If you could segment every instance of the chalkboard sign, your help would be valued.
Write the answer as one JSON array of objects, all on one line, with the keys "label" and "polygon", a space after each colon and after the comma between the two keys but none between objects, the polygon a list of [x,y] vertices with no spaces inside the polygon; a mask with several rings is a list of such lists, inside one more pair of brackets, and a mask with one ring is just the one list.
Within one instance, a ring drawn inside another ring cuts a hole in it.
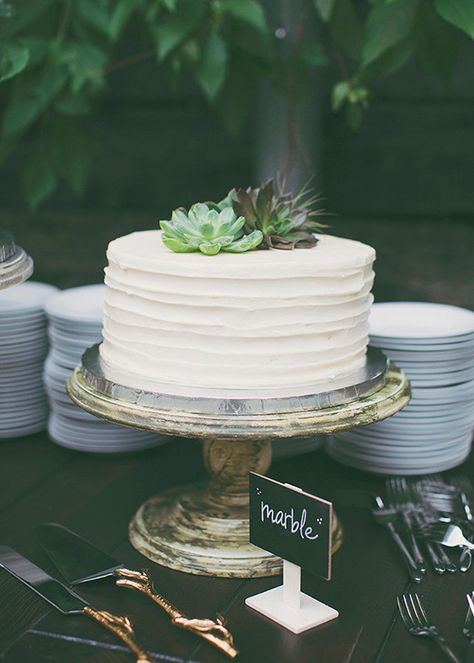
[{"label": "chalkboard sign", "polygon": [[295,487],[271,479],[255,473],[250,473],[250,542],[255,545],[316,574],[328,580],[331,576],[331,567],[332,503],[302,491]]}]

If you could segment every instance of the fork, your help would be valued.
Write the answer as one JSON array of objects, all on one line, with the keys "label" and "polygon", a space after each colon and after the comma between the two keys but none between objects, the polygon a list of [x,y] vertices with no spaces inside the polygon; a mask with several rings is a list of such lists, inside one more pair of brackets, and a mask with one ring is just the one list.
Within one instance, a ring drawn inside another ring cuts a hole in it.
[{"label": "fork", "polygon": [[451,523],[446,523],[438,521],[438,522],[425,525],[420,528],[422,535],[449,547],[453,547],[460,546],[469,548],[470,550],[474,550],[474,544],[467,540],[459,526]]},{"label": "fork", "polygon": [[470,593],[472,594],[467,593],[466,597],[468,604],[468,608],[463,629],[463,633],[469,640],[469,645],[466,660],[465,658],[465,663],[474,663],[474,596],[474,592]]},{"label": "fork", "polygon": [[427,569],[425,561],[416,540],[414,532],[414,525],[412,518],[414,507],[411,503],[408,486],[405,479],[400,477],[391,477],[386,482],[386,486],[391,506],[394,507],[400,516],[403,525],[404,531],[408,539],[413,558],[419,572],[424,575]]},{"label": "fork", "polygon": [[[440,518],[440,514],[436,508],[427,498],[423,491],[428,479],[426,477],[420,480],[415,480],[411,485],[414,501],[418,506],[418,516],[416,524],[417,528],[417,536],[422,536],[425,545],[428,545],[428,539],[420,533],[421,526],[436,521]],[[442,568],[451,573],[455,573],[459,568],[452,561],[445,549],[441,544],[432,541],[431,544],[435,553],[438,558]]]},{"label": "fork", "polygon": [[402,619],[407,629],[411,635],[428,637],[435,641],[444,654],[447,659],[454,663],[460,663],[460,661],[451,649],[446,641],[440,634],[437,628],[428,617],[422,605],[419,597],[417,593],[405,593],[397,598],[398,608]]}]

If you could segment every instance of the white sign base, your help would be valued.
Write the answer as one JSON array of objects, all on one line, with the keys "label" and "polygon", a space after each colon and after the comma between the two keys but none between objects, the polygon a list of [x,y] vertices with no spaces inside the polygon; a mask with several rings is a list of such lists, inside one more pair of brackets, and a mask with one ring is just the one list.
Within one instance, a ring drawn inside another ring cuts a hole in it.
[{"label": "white sign base", "polygon": [[300,591],[300,578],[301,568],[283,559],[283,576],[284,584],[275,588],[247,598],[245,602],[250,607],[276,622],[294,633],[300,633],[330,621],[338,617],[338,611],[315,599],[305,594]]}]

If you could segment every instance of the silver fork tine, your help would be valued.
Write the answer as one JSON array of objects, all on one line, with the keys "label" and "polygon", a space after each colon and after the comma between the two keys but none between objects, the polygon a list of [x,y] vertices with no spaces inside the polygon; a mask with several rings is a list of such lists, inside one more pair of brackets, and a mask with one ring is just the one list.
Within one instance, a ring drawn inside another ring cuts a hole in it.
[{"label": "silver fork tine", "polygon": [[470,611],[471,617],[471,621],[474,616],[474,592],[471,593],[473,594],[467,594],[466,596]]},{"label": "silver fork tine", "polygon": [[403,595],[401,600],[397,595],[397,603],[402,620],[404,622],[405,626],[409,631],[410,627],[410,624],[407,617],[406,599],[405,595]]},{"label": "silver fork tine", "polygon": [[440,634],[436,626],[430,620],[425,610],[417,593],[407,593],[397,598],[397,603],[402,620],[410,634],[417,636],[424,636],[429,637],[435,641],[444,654],[447,659],[454,663],[459,663],[459,660],[446,641]]},{"label": "silver fork tine", "polygon": [[413,528],[413,521],[411,513],[411,508],[410,497],[407,484],[404,477],[395,477],[389,480],[393,490],[397,510],[399,511],[415,562],[420,573],[426,573],[426,563],[416,540]]},{"label": "silver fork tine", "polygon": [[430,625],[429,624],[429,620],[425,612],[420,600],[419,596],[415,593],[414,595],[417,605],[422,616],[423,620],[422,624],[426,626]]},{"label": "silver fork tine", "polygon": [[418,625],[421,629],[429,626],[428,621],[422,609],[418,595],[416,594],[410,594],[410,599],[413,606],[414,611],[416,615]]}]

